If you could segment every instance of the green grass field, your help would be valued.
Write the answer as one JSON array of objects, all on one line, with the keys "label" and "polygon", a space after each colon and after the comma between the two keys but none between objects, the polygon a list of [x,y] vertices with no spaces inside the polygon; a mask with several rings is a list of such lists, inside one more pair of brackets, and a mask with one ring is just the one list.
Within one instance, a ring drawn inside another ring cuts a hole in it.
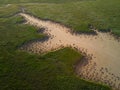
[{"label": "green grass field", "polygon": [[120,36],[120,12],[119,14],[120,8],[120,1],[118,0],[73,0],[75,1],[71,0],[48,0],[27,0],[3,0],[5,1],[1,1],[0,0],[1,4],[6,4],[10,3],[14,4],[14,3],[18,5],[18,6],[22,6],[26,8],[27,12],[31,13],[31,14],[44,19],[48,19],[53,20],[57,22],[59,22],[63,24],[72,28],[73,30],[73,31],[81,33],[88,33],[92,32],[89,28],[90,25],[94,26],[97,29],[103,31],[107,31],[112,30],[112,33],[118,36]]},{"label": "green grass field", "polygon": [[47,3],[35,5],[25,5],[25,8],[26,6],[28,12],[31,13],[36,16],[46,19],[50,19],[61,23],[72,28],[73,30],[77,32],[82,32],[89,33],[92,31],[89,29],[89,25],[91,25],[95,27],[96,29],[104,31],[112,30],[112,32],[116,35],[120,36],[120,12],[119,14],[120,8],[120,1],[118,0],[96,0],[94,1],[86,1],[72,2],[61,4],[53,4],[55,3],[49,4]]},{"label": "green grass field", "polygon": [[[89,25],[93,25],[95,27],[100,30],[106,30],[111,29],[114,34],[120,36],[120,12],[119,14],[120,8],[120,1],[118,0],[75,0],[73,3],[73,0],[66,0],[64,4],[64,0],[9,0],[0,0],[0,54],[0,90],[19,90],[17,89],[24,90],[110,90],[110,88],[106,86],[86,81],[81,79],[77,77],[76,76],[73,69],[73,65],[79,60],[82,58],[82,55],[72,49],[68,48],[66,48],[53,52],[43,55],[37,55],[31,54],[17,50],[17,47],[23,43],[30,40],[39,38],[43,38],[46,36],[42,34],[37,34],[36,30],[38,29],[36,28],[28,25],[20,24],[25,21],[24,20],[23,18],[19,16],[14,15],[20,12],[20,6],[24,7],[27,11],[27,12],[44,19],[48,19],[56,21],[61,23],[72,28],[74,31],[79,32],[83,32],[88,33],[92,31],[90,30],[89,29]],[[13,4],[7,7],[6,4],[8,4],[11,3]],[[35,3],[40,2],[37,4]]]},{"label": "green grass field", "polygon": [[[0,0],[1,4],[5,4],[12,3],[10,4],[21,3],[61,3],[70,2],[79,1],[83,1],[81,0],[73,0],[75,1],[71,0],[11,0],[13,1],[9,0],[3,0],[5,1],[1,0]],[[88,0],[86,1],[91,1],[89,0]]]}]

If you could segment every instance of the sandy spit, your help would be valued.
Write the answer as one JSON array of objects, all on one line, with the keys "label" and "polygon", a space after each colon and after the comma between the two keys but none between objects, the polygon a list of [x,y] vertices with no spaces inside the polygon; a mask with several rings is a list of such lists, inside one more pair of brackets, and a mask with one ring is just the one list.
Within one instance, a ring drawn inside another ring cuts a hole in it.
[{"label": "sandy spit", "polygon": [[84,54],[86,54],[88,60],[87,64],[83,63],[78,63],[75,69],[75,70],[78,76],[79,76],[84,79],[90,80],[96,82],[102,83],[108,85],[114,89],[116,90],[120,90],[120,50],[120,42],[113,37],[110,33],[104,33],[96,31],[97,35],[78,35],[72,34],[68,31],[70,31],[70,28],[65,27],[57,23],[55,23],[51,21],[46,21],[38,19],[28,14],[22,13],[19,14],[24,17],[27,21],[29,24],[36,26],[40,28],[45,28],[44,33],[51,37],[46,41],[42,42],[39,41],[35,41],[24,45],[19,49],[34,53],[39,53],[50,52],[48,51],[59,49],[59,48],[71,46],[73,48],[74,48],[80,52],[81,52]]}]

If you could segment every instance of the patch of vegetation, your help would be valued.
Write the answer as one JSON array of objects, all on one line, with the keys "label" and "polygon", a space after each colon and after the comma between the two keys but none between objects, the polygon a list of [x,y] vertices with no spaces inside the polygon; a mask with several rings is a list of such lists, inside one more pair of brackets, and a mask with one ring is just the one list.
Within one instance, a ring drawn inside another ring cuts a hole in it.
[{"label": "patch of vegetation", "polygon": [[5,1],[1,0],[0,0],[1,4],[11,4],[24,3],[65,3],[70,2],[83,1],[92,1],[90,0],[73,0],[75,1],[71,0],[11,0],[13,1],[9,0],[3,0]]},{"label": "patch of vegetation", "polygon": [[59,22],[71,28],[76,32],[83,33],[88,33],[92,32],[89,27],[89,25],[91,25],[95,28],[99,30],[104,31],[112,30],[112,33],[116,35],[120,36],[120,12],[119,14],[120,8],[120,0],[92,0],[86,1],[82,0],[85,2],[78,1],[63,3],[57,3],[59,4],[51,3],[44,3],[34,4],[28,5],[30,4],[24,5],[23,5],[27,10],[28,13],[32,13],[31,14],[44,19],[48,19]]},{"label": "patch of vegetation", "polygon": [[82,80],[74,76],[72,66],[75,61],[80,59],[81,57],[81,55],[73,50],[69,48],[66,48],[55,52],[49,53],[46,55],[42,56],[34,55],[30,55],[26,53],[21,52],[17,52],[11,53],[7,52],[6,50],[1,52],[0,55],[2,56],[0,59],[1,64],[0,65],[0,72],[1,70],[0,77],[1,75],[0,81],[1,85],[0,86],[1,89],[20,89],[25,90],[23,89],[35,90],[39,90],[37,89],[44,90],[57,90],[55,89],[64,90],[68,89],[71,90],[98,90],[100,89],[105,90],[109,90],[109,88],[108,87],[97,84],[96,84]]},{"label": "patch of vegetation", "polygon": [[0,18],[5,18],[13,16],[20,12],[19,7],[15,5],[11,5],[13,6],[5,7],[1,7],[0,10]]},{"label": "patch of vegetation", "polygon": [[106,86],[105,86],[89,82],[76,77],[74,73],[73,68],[74,63],[82,58],[82,55],[72,49],[68,48],[66,48],[53,52],[51,52],[47,54],[42,56],[40,55],[29,54],[29,53],[19,51],[16,47],[27,41],[38,38],[43,38],[44,36],[43,34],[39,34],[36,32],[36,28],[28,25],[21,24],[22,21],[24,21],[22,17],[13,14],[17,12],[20,11],[15,8],[11,8],[15,6],[11,6],[9,7],[0,9],[0,58],[0,89],[3,90],[19,90],[17,89],[24,90],[109,90],[111,89]]}]

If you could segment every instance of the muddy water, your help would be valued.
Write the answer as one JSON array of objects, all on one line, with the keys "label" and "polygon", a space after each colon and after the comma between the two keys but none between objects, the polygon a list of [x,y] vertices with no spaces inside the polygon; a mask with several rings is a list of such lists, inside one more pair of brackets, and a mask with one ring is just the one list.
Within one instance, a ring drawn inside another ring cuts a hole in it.
[{"label": "muddy water", "polygon": [[70,30],[70,29],[59,24],[54,22],[41,20],[27,14],[21,13],[20,15],[24,17],[27,21],[30,24],[41,28],[42,27],[46,28],[44,32],[50,36],[49,40],[43,42],[37,41],[23,45],[21,48],[23,50],[34,53],[38,53],[49,52],[49,51],[58,49],[63,47],[72,46],[70,47],[75,48],[79,51],[86,54],[88,60],[88,64],[87,65],[81,64],[77,66],[75,72],[76,70],[77,75],[78,75],[82,78],[87,79],[93,81],[97,81],[97,82],[106,84],[117,90],[120,90],[120,50],[120,42],[113,37],[110,33],[103,33],[96,31],[97,35],[74,35],[69,32]]}]

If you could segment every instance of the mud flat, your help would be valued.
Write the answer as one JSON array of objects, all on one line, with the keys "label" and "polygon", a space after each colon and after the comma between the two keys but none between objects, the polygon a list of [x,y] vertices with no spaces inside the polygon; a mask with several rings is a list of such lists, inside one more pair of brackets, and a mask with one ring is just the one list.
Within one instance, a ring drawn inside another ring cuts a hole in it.
[{"label": "mud flat", "polygon": [[38,19],[28,14],[20,13],[20,15],[24,17],[27,21],[27,23],[38,27],[41,28],[45,28],[44,32],[43,33],[47,34],[50,38],[44,42],[38,41],[37,40],[26,44],[20,47],[21,50],[27,51],[33,53],[43,53],[51,51],[62,48],[62,47],[66,47],[70,46],[70,47],[74,48],[80,52],[81,52],[86,56],[86,60],[77,64],[75,70],[77,75],[84,79],[86,79],[92,81],[97,82],[108,85],[114,89],[116,90],[120,90],[120,68],[119,70],[120,64],[120,44],[119,40],[115,39],[110,33],[104,33],[96,31],[97,35],[80,35],[72,34],[70,33],[70,29],[57,23],[55,23],[51,21],[46,21]]}]

